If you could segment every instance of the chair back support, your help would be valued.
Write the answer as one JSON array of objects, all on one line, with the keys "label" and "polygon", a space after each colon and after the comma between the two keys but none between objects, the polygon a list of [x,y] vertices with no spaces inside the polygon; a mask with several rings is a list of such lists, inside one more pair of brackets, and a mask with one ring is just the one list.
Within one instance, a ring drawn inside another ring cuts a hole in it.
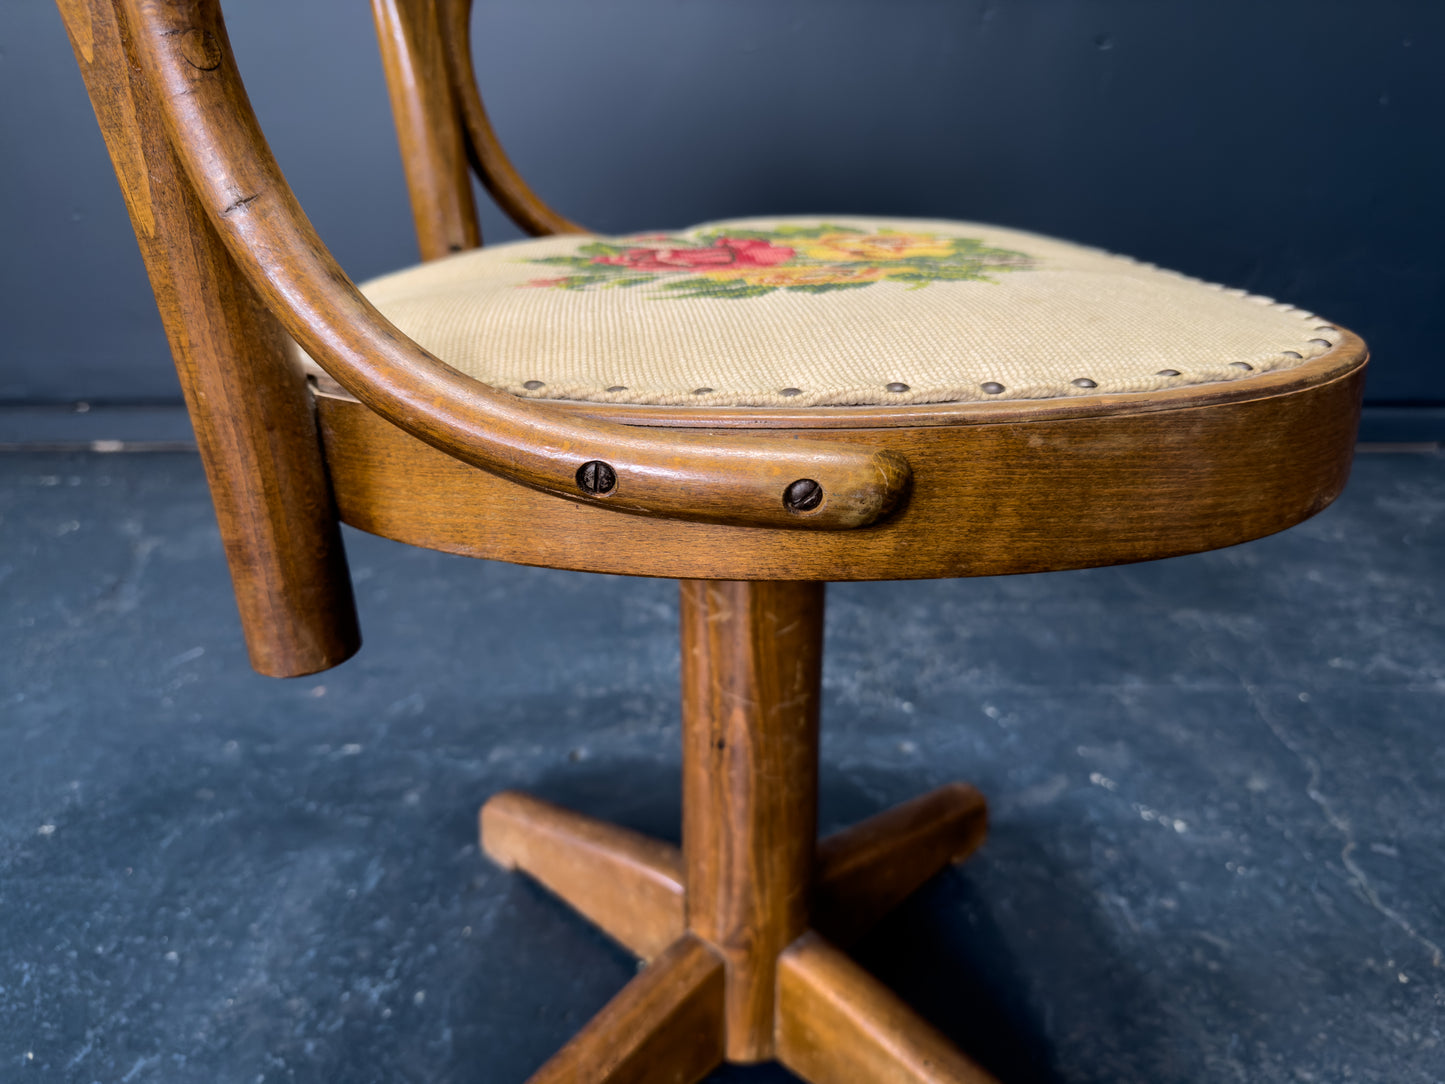
[{"label": "chair back support", "polygon": [[482,103],[475,74],[471,46],[470,25],[473,0],[429,0],[436,4],[454,92],[460,107],[472,162],[483,184],[493,198],[519,227],[533,235],[586,232],[584,228],[557,213],[535,194],[512,165],[495,134]]},{"label": "chair back support", "polygon": [[425,261],[482,244],[467,165],[471,165],[493,199],[525,231],[535,236],[586,231],[545,204],[518,174],[500,144],[483,105],[475,75],[470,35],[472,0],[373,0],[372,6],[422,257]]},{"label": "chair back support", "polygon": [[57,0],[119,180],[174,357],[214,501],[252,664],[263,675],[296,676],[333,667],[358,650],[360,639],[349,576],[305,377],[289,357],[282,331],[244,277],[212,227],[165,136],[153,90],[141,75],[117,0]]},{"label": "chair back support", "polygon": [[429,260],[479,246],[482,241],[468,163],[467,139],[463,131],[434,0],[373,0],[372,7],[422,259]]}]

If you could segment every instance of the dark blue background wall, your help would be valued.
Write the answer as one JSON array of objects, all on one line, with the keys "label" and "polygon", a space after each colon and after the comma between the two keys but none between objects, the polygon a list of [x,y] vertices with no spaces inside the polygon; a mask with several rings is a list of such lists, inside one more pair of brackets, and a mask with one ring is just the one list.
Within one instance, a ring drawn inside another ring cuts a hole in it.
[{"label": "dark blue background wall", "polygon": [[[1054,233],[1295,302],[1360,330],[1376,350],[1368,396],[1377,403],[1445,404],[1444,254],[1445,250],[1445,5],[1436,0],[674,0],[479,0],[476,33],[484,94],[513,157],[541,192],[564,212],[602,231],[665,227],[733,214],[824,211],[979,218]],[[129,227],[56,12],[43,0],[0,4],[0,400],[170,400],[179,394]],[[414,243],[368,9],[364,0],[231,0],[228,13],[240,60],[276,150],[313,219],[353,276],[364,277],[414,260]],[[517,236],[489,207],[485,227],[492,241]]]}]

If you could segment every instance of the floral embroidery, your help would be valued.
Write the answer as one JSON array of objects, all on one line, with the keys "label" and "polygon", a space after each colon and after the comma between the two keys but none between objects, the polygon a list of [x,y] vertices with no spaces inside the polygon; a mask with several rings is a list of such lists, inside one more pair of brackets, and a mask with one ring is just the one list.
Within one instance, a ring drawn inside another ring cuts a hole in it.
[{"label": "floral embroidery", "polygon": [[819,293],[864,287],[888,280],[917,289],[938,281],[994,282],[989,273],[1028,269],[1032,261],[1023,253],[987,246],[977,239],[883,229],[872,232],[847,226],[824,224],[816,226],[783,225],[771,230],[722,229],[702,231],[691,239],[657,234],[585,243],[571,256],[544,257],[526,262],[555,266],[568,272],[555,277],[532,279],[523,286],[577,290],[628,288],[651,285],[669,297],[752,298],[783,290],[802,293]]}]

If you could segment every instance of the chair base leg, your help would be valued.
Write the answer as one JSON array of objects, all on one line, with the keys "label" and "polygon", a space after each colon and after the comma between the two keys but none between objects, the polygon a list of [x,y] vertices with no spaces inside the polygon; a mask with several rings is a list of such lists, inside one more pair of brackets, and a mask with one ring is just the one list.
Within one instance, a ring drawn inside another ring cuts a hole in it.
[{"label": "chair base leg", "polygon": [[658,956],[530,1079],[530,1084],[582,1084],[595,1081],[610,1084],[695,1084],[723,1061],[724,1025],[724,972],[721,960],[697,938],[685,935]]},{"label": "chair base leg", "polygon": [[678,848],[518,792],[506,791],[493,796],[481,809],[479,820],[481,846],[502,867],[526,872],[638,956],[649,961],[684,935],[683,863]]},{"label": "chair base leg", "polygon": [[[650,964],[531,1080],[531,1084],[692,1084],[724,1060],[723,959],[707,941],[688,931],[682,856],[677,848],[522,794],[504,791],[484,805],[480,817],[482,846],[500,865],[528,873]],[[852,941],[941,869],[973,852],[986,834],[986,803],[974,788],[952,783],[820,841],[813,886],[812,926],[777,958],[776,1058],[811,1084],[986,1084],[992,1079],[832,944]]]},{"label": "chair base leg", "polygon": [[946,1039],[850,959],[812,931],[795,942],[779,959],[776,1051],[779,1062],[811,1084],[850,1084],[861,1081],[885,1084],[997,1084],[994,1078],[955,1049]]}]

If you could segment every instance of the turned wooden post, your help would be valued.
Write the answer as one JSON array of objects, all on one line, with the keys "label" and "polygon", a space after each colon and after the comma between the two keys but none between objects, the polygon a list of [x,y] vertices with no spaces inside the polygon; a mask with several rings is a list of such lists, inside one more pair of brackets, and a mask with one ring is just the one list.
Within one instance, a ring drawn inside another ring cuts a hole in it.
[{"label": "turned wooden post", "polygon": [[726,1056],[732,1062],[753,1062],[772,1058],[777,956],[807,929],[817,816],[818,728],[824,598],[823,583],[683,581],[681,595],[683,751],[683,846],[686,868],[688,927],[717,951],[725,963]]}]

